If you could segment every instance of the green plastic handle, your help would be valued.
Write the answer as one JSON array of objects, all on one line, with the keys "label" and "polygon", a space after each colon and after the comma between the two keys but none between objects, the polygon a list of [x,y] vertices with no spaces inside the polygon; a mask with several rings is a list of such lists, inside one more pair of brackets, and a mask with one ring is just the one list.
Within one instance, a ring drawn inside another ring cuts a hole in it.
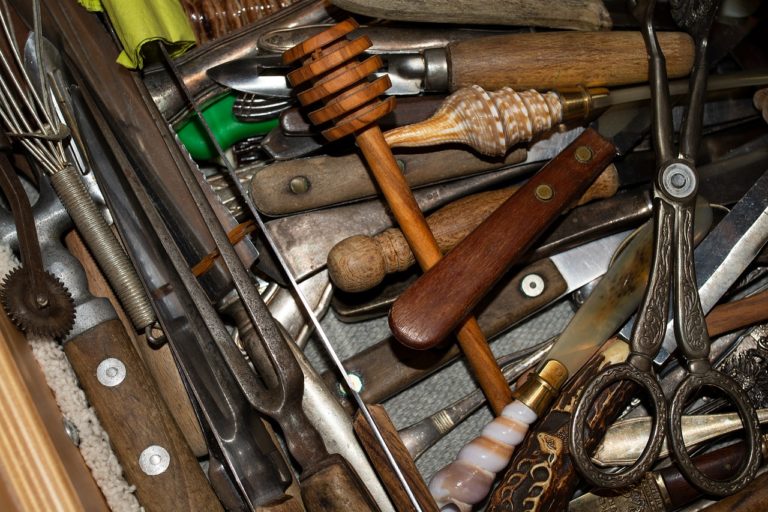
[{"label": "green plastic handle", "polygon": [[[232,111],[236,98],[235,93],[227,93],[202,111],[203,116],[217,140],[223,150],[227,149],[237,142],[251,136],[266,134],[279,125],[279,118],[258,122],[244,122],[237,119]],[[208,160],[218,156],[214,146],[207,135],[198,117],[193,117],[182,125],[177,131],[179,138],[194,159],[199,160]]]}]

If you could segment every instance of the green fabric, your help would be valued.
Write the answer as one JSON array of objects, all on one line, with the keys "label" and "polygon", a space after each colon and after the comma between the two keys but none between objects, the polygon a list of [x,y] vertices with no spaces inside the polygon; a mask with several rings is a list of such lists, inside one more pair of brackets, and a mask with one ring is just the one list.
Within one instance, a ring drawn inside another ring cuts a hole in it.
[{"label": "green fabric", "polygon": [[195,37],[186,15],[178,0],[79,0],[81,5],[91,11],[106,11],[110,21],[123,46],[123,50],[116,61],[120,64],[131,69],[141,68],[143,64],[142,47],[149,42],[161,40],[166,44],[169,54],[173,57],[180,55],[195,44]]}]

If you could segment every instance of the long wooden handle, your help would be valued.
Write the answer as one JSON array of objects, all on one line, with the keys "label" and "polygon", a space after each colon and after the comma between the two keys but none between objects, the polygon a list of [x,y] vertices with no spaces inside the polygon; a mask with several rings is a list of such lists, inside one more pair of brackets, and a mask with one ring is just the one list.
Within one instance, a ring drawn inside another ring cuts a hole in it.
[{"label": "long wooden handle", "polygon": [[[648,81],[648,69],[644,43],[639,32],[615,31],[586,33],[570,32],[547,32],[493,36],[452,43],[448,46],[449,86],[451,91],[475,84],[491,91],[507,86],[518,90],[531,88],[542,89],[559,88],[578,85],[589,87],[622,85]],[[667,68],[670,78],[688,76],[693,62],[693,42],[685,32],[658,33],[659,40],[667,60]]]},{"label": "long wooden handle", "polygon": [[[363,159],[356,153],[342,156],[323,155],[300,159],[280,161],[259,169],[257,178],[250,182],[250,193],[257,208],[264,214],[278,216],[376,196],[378,190]],[[421,152],[403,151],[396,154],[396,160],[411,187],[423,186],[438,182],[490,171],[506,165],[522,162],[528,153],[523,149],[511,152],[503,159],[485,158],[468,149],[442,149],[437,151]]]},{"label": "long wooden handle", "polygon": [[[433,267],[443,256],[403,175],[398,168],[391,151],[384,140],[382,133],[378,127],[373,126],[358,135],[356,140],[370,166],[375,178],[413,251],[421,268],[426,271]],[[512,400],[512,394],[475,319],[471,317],[465,320],[463,325],[458,329],[457,338],[473,373],[495,413],[500,413],[504,406]]]},{"label": "long wooden handle", "polygon": [[[335,245],[329,253],[327,264],[330,278],[337,287],[348,292],[358,292],[368,290],[379,284],[387,274],[405,270],[415,263],[414,255],[399,228],[390,228],[372,237],[359,235],[348,238]],[[427,222],[443,254],[451,250],[505,201],[520,188],[519,184],[501,189],[471,195],[449,204],[427,217]],[[579,200],[575,206],[597,199],[606,198],[615,194],[618,189],[618,175],[615,167],[611,163]]]},{"label": "long wooden handle", "polygon": [[[601,367],[623,361],[629,353],[629,345],[615,338],[609,341],[565,387],[551,409],[541,419],[533,431],[517,449],[507,470],[491,497],[488,508],[490,512],[497,511],[526,510],[539,512],[568,510],[568,502],[581,481],[571,459],[567,441],[572,411],[581,393],[589,381]],[[626,407],[637,390],[631,382],[623,381],[610,387],[594,405],[589,417],[588,452],[594,450],[610,424]],[[727,326],[725,332],[746,326],[743,318],[733,316]],[[707,329],[711,332],[710,318],[725,306],[721,305],[714,308],[707,317]],[[536,491],[536,498],[532,504],[529,498],[534,487]]]},{"label": "long wooden handle", "polygon": [[610,162],[615,153],[614,145],[589,128],[505,202],[441,261],[402,294],[394,303],[389,316],[390,328],[397,339],[408,346],[417,349],[425,349],[433,347],[445,339],[464,319],[511,265],[515,263],[563,210],[571,205],[586,191],[597,176]]},{"label": "long wooden handle", "polygon": [[739,328],[739,326],[750,325],[758,322],[764,320],[768,311],[768,289],[752,296],[729,303],[723,304],[713,309],[707,317],[707,325],[710,336],[714,337]]},{"label": "long wooden handle", "polygon": [[172,417],[119,320],[115,319],[98,325],[65,343],[64,349],[87,396],[109,436],[116,454],[122,465],[127,480],[136,487],[137,498],[147,510],[222,510],[221,506]]},{"label": "long wooden handle", "polygon": [[[403,444],[385,409],[380,405],[367,405],[368,411],[373,418],[384,439],[398,463],[399,468],[402,472],[422,510],[426,512],[437,512],[438,508],[431,495],[409,452]],[[403,488],[364,417],[358,412],[354,421],[354,429],[362,445],[383,481],[398,511],[411,511],[415,509]]]}]

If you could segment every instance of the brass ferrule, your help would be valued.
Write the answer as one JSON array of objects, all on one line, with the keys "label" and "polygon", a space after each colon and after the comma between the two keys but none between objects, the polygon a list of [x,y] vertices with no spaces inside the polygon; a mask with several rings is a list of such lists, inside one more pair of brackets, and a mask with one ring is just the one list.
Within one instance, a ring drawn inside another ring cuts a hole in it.
[{"label": "brass ferrule", "polygon": [[562,386],[568,378],[568,372],[564,365],[558,361],[554,360],[547,360],[538,372],[530,375],[528,379],[516,390],[514,394],[515,398],[524,404],[537,414],[537,416],[541,416],[550,406],[559,393]]},{"label": "brass ferrule", "polygon": [[609,91],[604,88],[593,88],[587,89],[582,87],[557,90],[562,107],[562,118],[561,122],[566,122],[575,120],[581,121],[589,118],[593,111],[593,104],[595,98],[607,95]]}]

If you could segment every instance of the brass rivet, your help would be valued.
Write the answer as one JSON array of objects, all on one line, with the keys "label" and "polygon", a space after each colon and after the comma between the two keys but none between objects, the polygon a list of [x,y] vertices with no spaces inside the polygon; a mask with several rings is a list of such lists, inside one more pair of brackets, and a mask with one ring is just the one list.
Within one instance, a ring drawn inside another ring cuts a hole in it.
[{"label": "brass rivet", "polygon": [[302,194],[307,192],[310,188],[310,183],[308,179],[304,176],[299,176],[291,179],[289,185],[290,191],[296,194]]},{"label": "brass rivet", "polygon": [[550,185],[546,184],[542,184],[537,186],[535,190],[535,194],[536,198],[542,201],[547,201],[551,200],[554,195],[554,191]]},{"label": "brass rivet", "polygon": [[586,163],[590,161],[593,157],[593,153],[591,149],[587,146],[579,146],[575,151],[574,156],[577,161],[581,163]]}]

